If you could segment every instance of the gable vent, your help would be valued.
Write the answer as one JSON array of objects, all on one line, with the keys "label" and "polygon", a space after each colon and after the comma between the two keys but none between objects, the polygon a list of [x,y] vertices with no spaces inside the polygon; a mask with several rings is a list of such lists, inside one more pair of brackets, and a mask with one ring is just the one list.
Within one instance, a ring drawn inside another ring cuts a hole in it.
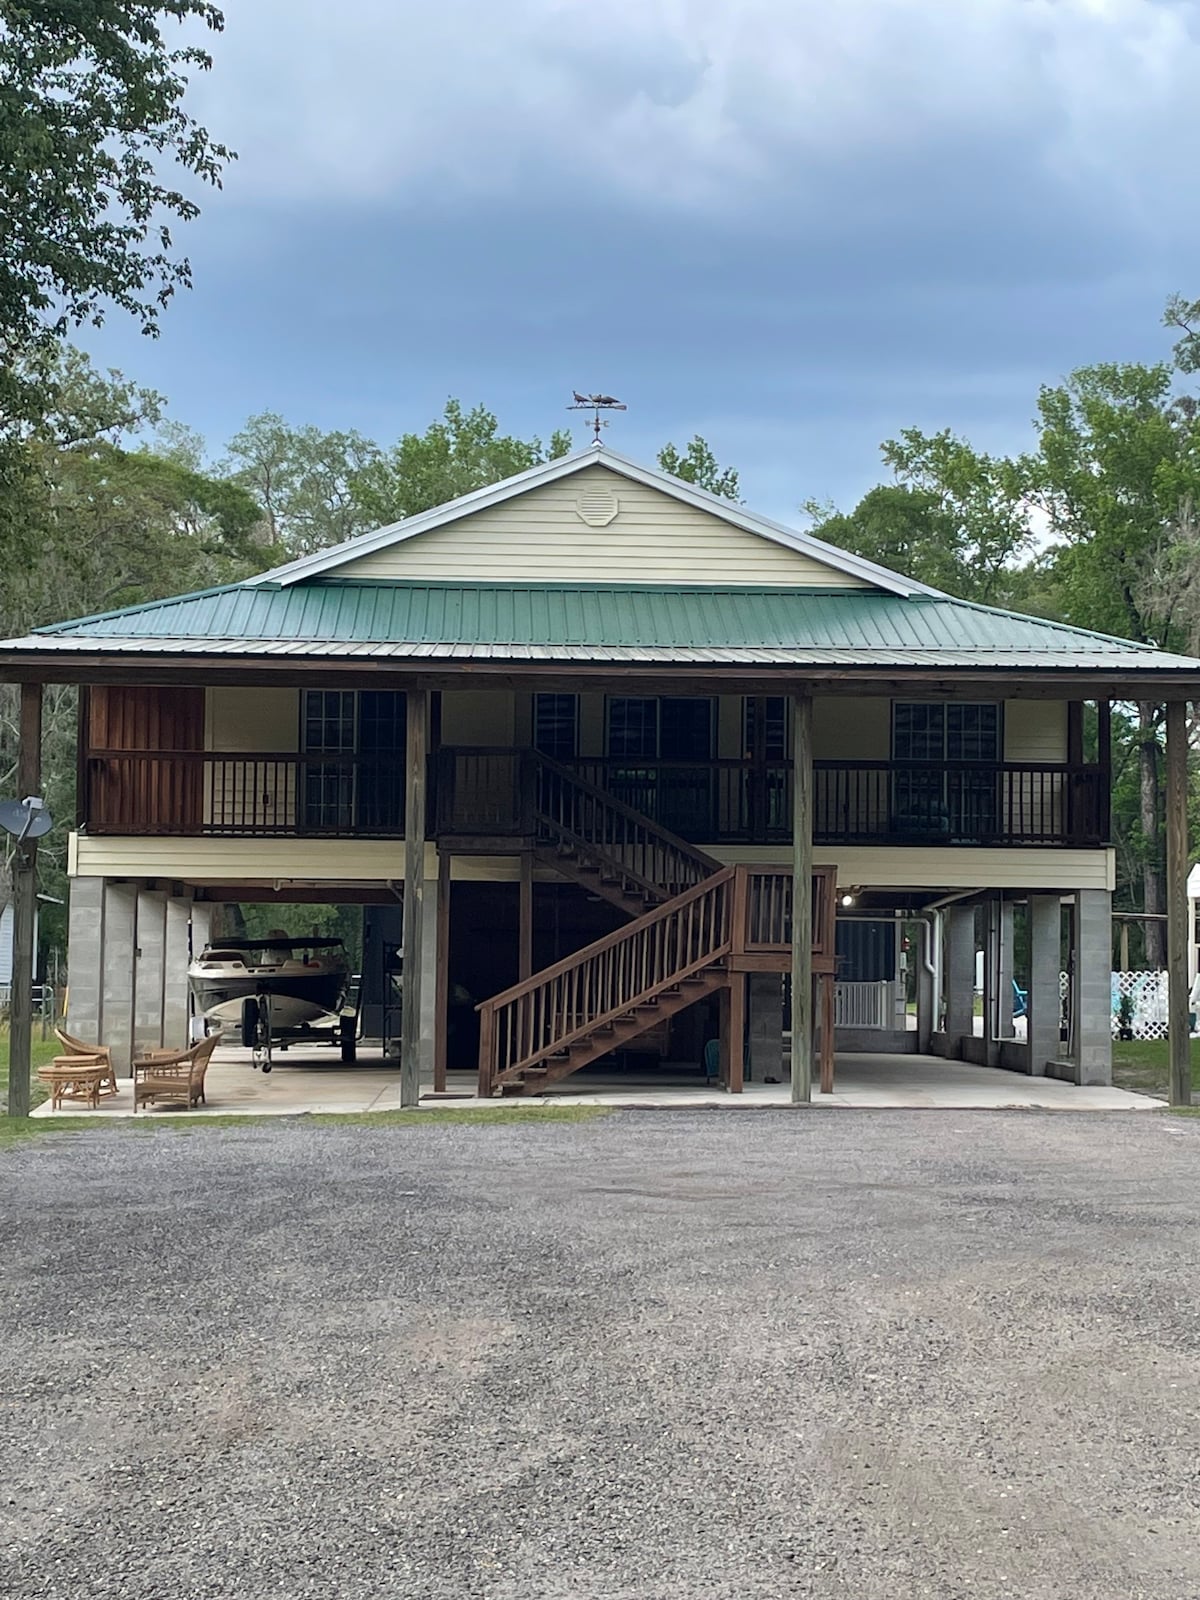
[{"label": "gable vent", "polygon": [[607,485],[597,484],[583,489],[576,502],[577,514],[583,522],[594,527],[604,526],[612,522],[618,515],[620,508],[619,498]]}]

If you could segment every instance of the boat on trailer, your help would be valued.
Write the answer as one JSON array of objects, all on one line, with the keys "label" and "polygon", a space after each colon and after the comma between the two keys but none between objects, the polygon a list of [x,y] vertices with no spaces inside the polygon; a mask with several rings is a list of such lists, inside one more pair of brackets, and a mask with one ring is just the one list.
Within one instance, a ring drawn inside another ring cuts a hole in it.
[{"label": "boat on trailer", "polygon": [[274,1031],[299,1031],[342,1010],[349,982],[349,964],[341,939],[295,938],[281,933],[257,939],[225,939],[204,948],[188,967],[188,979],[197,1010],[212,1027],[242,1028],[247,1000],[268,1000],[270,1024]]}]

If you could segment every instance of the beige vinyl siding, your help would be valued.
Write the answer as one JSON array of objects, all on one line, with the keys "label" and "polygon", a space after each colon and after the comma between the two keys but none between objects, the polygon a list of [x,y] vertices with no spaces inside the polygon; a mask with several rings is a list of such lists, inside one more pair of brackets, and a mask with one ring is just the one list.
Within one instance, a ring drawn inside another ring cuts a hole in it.
[{"label": "beige vinyl siding", "polygon": [[891,758],[891,703],[888,699],[863,697],[854,699],[820,698],[813,700],[813,756],[817,760],[885,761]]},{"label": "beige vinyl siding", "polygon": [[[840,883],[870,889],[954,890],[987,888],[1070,893],[1080,888],[1112,891],[1115,887],[1115,853],[1112,849],[1000,848],[941,846],[819,846],[814,847],[814,864],[836,866]],[[724,863],[780,863],[780,847],[709,844],[705,848]]]},{"label": "beige vinyl siding", "polygon": [[[297,752],[299,745],[299,690],[284,688],[219,688],[207,691],[206,744],[211,753],[267,755]],[[298,776],[295,764],[266,761],[250,764],[244,761],[205,764],[203,815],[208,826],[236,819],[236,826],[294,827],[296,822]]]},{"label": "beige vinyl siding", "polygon": [[1004,759],[1013,762],[1064,762],[1068,759],[1067,702],[1026,700],[1005,702],[1003,710],[1004,720]]},{"label": "beige vinyl siding", "polygon": [[[293,879],[304,883],[373,882],[383,884],[403,878],[404,841],[363,839],[87,836],[71,835],[68,867],[72,876],[101,876],[175,880],[192,884],[247,884],[268,885]],[[426,875],[436,877],[436,846],[427,845]]]},{"label": "beige vinyl siding", "polygon": [[[349,559],[336,568],[337,576],[362,579],[471,580],[510,582],[617,582],[758,585],[867,588],[866,582],[652,489],[630,481],[598,465],[570,478],[547,485],[371,554]],[[605,527],[590,527],[576,513],[580,495],[598,481],[609,484],[620,503],[617,517]]]}]

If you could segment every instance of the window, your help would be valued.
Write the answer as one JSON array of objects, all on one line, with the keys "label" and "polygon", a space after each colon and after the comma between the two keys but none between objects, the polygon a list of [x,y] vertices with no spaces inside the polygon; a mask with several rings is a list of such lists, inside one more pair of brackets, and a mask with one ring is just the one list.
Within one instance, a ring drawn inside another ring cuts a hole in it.
[{"label": "window", "polygon": [[534,745],[537,750],[554,760],[569,761],[578,755],[579,696],[568,694],[535,694],[534,699]]},{"label": "window", "polygon": [[745,697],[743,704],[743,728],[742,747],[746,758],[755,758],[758,754],[757,746],[759,705],[764,708],[762,757],[769,763],[786,762],[788,755],[787,738],[788,726],[786,697],[780,696]]},{"label": "window", "polygon": [[304,691],[302,710],[302,741],[305,757],[302,785],[302,825],[309,830],[333,833],[399,831],[402,817],[406,701],[403,693],[392,691],[315,691]]},{"label": "window", "polygon": [[715,702],[709,697],[637,697],[611,696],[607,703],[608,787],[618,798],[671,830],[693,839],[715,838],[716,773],[712,763],[715,725]]},{"label": "window", "polygon": [[714,701],[705,697],[614,697],[608,699],[608,752],[610,756],[663,761],[710,761],[713,755]]},{"label": "window", "polygon": [[927,702],[898,702],[894,704],[893,727],[893,757],[898,760],[925,761],[979,761],[996,762],[999,758],[1000,724],[998,705]]},{"label": "window", "polygon": [[907,764],[892,774],[892,830],[900,835],[978,841],[994,837],[998,820],[997,776],[991,769],[999,760],[1002,746],[999,705],[934,702],[895,702],[893,710],[893,759]]}]

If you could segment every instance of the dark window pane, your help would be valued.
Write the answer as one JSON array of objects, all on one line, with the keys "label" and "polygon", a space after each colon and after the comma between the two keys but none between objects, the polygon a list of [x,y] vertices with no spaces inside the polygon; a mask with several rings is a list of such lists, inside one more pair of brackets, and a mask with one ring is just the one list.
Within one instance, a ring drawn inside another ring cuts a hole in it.
[{"label": "dark window pane", "polygon": [[658,755],[658,701],[651,698],[611,697],[608,702],[608,751],[611,756],[651,759]]},{"label": "dark window pane", "polygon": [[660,756],[666,760],[711,760],[713,752],[713,701],[707,698],[664,697],[660,701]]},{"label": "dark window pane", "polygon": [[555,760],[570,760],[578,754],[578,697],[574,695],[538,694],[534,696],[534,744],[536,749]]}]

